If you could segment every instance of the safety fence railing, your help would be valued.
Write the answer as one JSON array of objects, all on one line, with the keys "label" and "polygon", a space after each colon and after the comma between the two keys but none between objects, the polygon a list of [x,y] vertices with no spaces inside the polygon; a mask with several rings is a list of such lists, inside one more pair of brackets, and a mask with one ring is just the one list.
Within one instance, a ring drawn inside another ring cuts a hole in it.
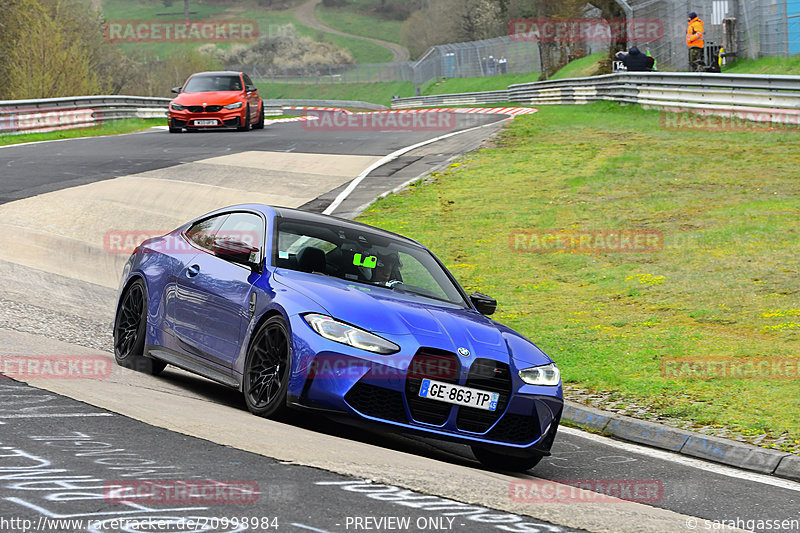
[{"label": "safety fence railing", "polygon": [[[95,126],[109,121],[128,118],[164,118],[166,122],[169,98],[125,96],[78,96],[80,97],[0,101],[0,134],[14,134],[52,131]],[[264,100],[264,114],[268,117],[282,114],[283,106],[317,105],[321,106],[381,110],[387,107],[373,103],[357,101],[283,99],[285,100]]]},{"label": "safety fence railing", "polygon": [[77,96],[79,97],[0,101],[0,133],[21,133],[51,131],[98,125],[107,121],[128,118],[154,118],[165,117],[169,100],[165,98],[122,96]]},{"label": "safety fence railing", "polygon": [[523,105],[578,104],[600,101],[611,101],[678,110],[693,110],[735,115],[762,114],[762,121],[775,120],[769,117],[800,115],[800,76],[752,75],[746,74],[660,73],[619,73],[601,76],[547,81],[511,85],[506,90],[393,99],[392,108],[399,109],[448,105],[500,104],[511,102]]}]

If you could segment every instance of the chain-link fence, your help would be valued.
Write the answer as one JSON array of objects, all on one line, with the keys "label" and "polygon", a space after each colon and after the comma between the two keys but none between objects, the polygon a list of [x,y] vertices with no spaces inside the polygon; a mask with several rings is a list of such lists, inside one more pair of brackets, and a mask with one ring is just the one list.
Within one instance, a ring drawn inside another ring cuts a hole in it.
[{"label": "chain-link fence", "polygon": [[631,8],[630,17],[634,19],[659,19],[664,25],[664,38],[651,42],[635,43],[642,49],[649,48],[658,61],[660,69],[685,70],[689,68],[687,46],[684,39],[687,26],[687,14],[693,10],[704,22],[706,44],[712,43],[719,45],[727,43],[726,52],[733,54],[738,58],[755,58],[763,56],[787,56],[800,53],[800,0],[632,0],[628,2]]},{"label": "chain-link fence", "polygon": [[442,45],[431,48],[414,66],[415,84],[421,85],[432,79],[449,78],[483,77],[511,73],[520,74],[541,72],[541,59],[538,43],[534,42],[516,41],[508,36],[485,40]]},{"label": "chain-link fence", "polygon": [[429,81],[444,78],[481,77],[512,73],[541,73],[540,56],[538,42],[517,42],[506,36],[493,39],[444,45],[433,47],[418,61],[398,63],[331,65],[284,68],[275,66],[227,65],[228,69],[248,71],[254,79],[276,83],[307,83],[312,84],[401,81],[412,82],[419,88]]},{"label": "chain-link fence", "polygon": [[[724,45],[730,58],[754,58],[762,56],[787,56],[800,53],[800,0],[628,0],[623,3],[629,23],[657,21],[661,28],[650,37],[629,41],[629,47],[634,45],[656,57],[659,70],[689,70],[688,51],[685,40],[688,12],[695,11],[704,22],[706,44]],[[510,73],[538,73],[542,71],[542,52],[536,40],[505,37],[492,39],[434,46],[416,62],[313,66],[286,68],[272,66],[228,65],[229,68],[250,72],[254,79],[275,82],[321,84],[326,83],[384,82],[394,81],[413,82],[418,89],[430,81],[445,78],[482,77]],[[608,50],[611,41],[595,41],[558,43],[559,63],[579,55]],[[590,9],[584,13],[588,20],[600,17],[600,10]]]}]

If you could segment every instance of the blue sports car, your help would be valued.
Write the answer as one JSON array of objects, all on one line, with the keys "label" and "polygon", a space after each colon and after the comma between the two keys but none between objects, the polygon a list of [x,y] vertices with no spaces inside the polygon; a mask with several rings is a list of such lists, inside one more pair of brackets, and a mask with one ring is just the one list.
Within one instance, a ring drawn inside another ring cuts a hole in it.
[{"label": "blue sports car", "polygon": [[379,425],[390,430],[470,444],[477,459],[493,469],[528,470],[550,451],[563,407],[560,373],[553,361],[528,339],[488,317],[496,308],[496,300],[478,293],[467,295],[444,265],[425,247],[411,239],[355,222],[289,209],[258,205],[241,205],[214,211],[161,237],[145,241],[136,249],[124,267],[114,327],[115,358],[120,365],[158,374],[168,363],[242,391],[250,412],[263,416],[285,415],[291,409],[310,409]]}]

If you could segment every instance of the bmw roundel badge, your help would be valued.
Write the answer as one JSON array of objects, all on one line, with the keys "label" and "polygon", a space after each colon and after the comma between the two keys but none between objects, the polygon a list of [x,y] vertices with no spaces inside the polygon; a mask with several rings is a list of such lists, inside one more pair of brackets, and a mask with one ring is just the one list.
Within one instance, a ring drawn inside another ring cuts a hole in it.
[{"label": "bmw roundel badge", "polygon": [[459,349],[458,347],[458,352],[461,356],[465,357],[469,357],[470,356],[470,352],[468,349],[461,347]]}]

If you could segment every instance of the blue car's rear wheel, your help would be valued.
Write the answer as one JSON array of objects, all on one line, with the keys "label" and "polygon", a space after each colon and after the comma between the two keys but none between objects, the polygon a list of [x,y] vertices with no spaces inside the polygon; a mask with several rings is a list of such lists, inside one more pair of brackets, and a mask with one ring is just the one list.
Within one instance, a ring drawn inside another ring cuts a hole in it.
[{"label": "blue car's rear wheel", "polygon": [[115,359],[120,366],[155,375],[161,372],[167,366],[164,362],[144,356],[144,351],[147,322],[146,288],[142,280],[136,279],[126,290],[117,309],[114,330],[114,345]]},{"label": "blue car's rear wheel", "polygon": [[543,457],[540,455],[533,455],[525,457],[519,457],[492,451],[482,447],[476,446],[471,446],[472,450],[475,457],[485,466],[492,469],[517,472],[523,472],[531,469],[537,465]]},{"label": "blue car's rear wheel", "polygon": [[290,339],[288,328],[281,317],[275,316],[268,319],[260,328],[254,337],[248,352],[243,386],[246,403],[249,410],[258,416],[271,417],[282,414],[287,410],[286,401],[291,356]]}]

